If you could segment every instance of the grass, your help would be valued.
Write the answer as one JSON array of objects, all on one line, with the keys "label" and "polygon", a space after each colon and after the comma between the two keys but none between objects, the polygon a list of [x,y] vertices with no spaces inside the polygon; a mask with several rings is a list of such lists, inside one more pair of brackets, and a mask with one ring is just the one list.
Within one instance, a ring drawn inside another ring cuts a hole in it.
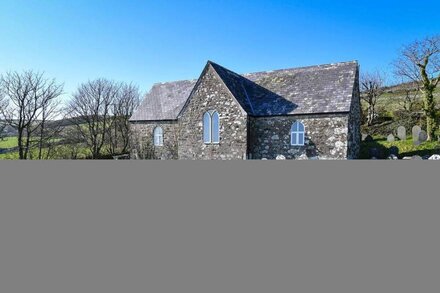
[{"label": "grass", "polygon": [[7,137],[3,139],[5,140],[1,140],[0,138],[0,149],[4,149],[17,147],[18,144],[17,137]]},{"label": "grass", "polygon": [[429,142],[425,142],[415,147],[413,144],[412,138],[402,141],[388,142],[386,138],[382,137],[376,136],[372,142],[362,142],[360,158],[363,159],[370,159],[370,154],[369,152],[371,148],[377,148],[381,155],[379,159],[383,159],[388,157],[390,155],[389,148],[393,147],[397,147],[399,150],[399,159],[406,157],[415,156],[415,155],[423,157],[424,156],[430,156],[436,154],[440,154],[440,142],[435,141]]},{"label": "grass", "polygon": [[[83,145],[79,144],[77,145],[59,145],[55,146],[50,158],[56,160],[68,160],[72,159],[72,152],[75,147],[76,159],[87,159],[91,157],[91,153],[89,149]],[[9,137],[2,141],[0,139],[0,149],[5,149],[10,148],[17,147],[17,137]],[[18,151],[0,154],[0,160],[18,160],[19,156]],[[38,149],[36,148],[32,150],[32,154],[29,154],[29,158],[38,158]],[[44,147],[43,152],[43,158],[46,158],[47,156],[48,149]],[[112,159],[104,150],[102,155],[104,159],[105,158]],[[61,140],[57,138],[52,141],[55,142]]]}]

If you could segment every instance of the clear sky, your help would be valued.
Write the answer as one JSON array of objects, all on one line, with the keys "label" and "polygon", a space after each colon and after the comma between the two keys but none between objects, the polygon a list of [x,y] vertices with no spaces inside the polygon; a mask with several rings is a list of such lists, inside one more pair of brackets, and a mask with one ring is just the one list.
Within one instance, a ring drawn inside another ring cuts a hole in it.
[{"label": "clear sky", "polygon": [[198,78],[207,60],[212,60],[234,71],[242,73],[353,60],[358,60],[363,71],[377,69],[387,71],[391,62],[396,58],[398,49],[404,44],[425,36],[440,33],[440,1],[377,0],[337,1],[316,0],[308,1],[254,0],[250,1],[230,0],[158,0],[152,1],[102,0],[0,0],[0,71],[31,69],[45,72],[47,77],[54,77],[65,84],[65,92],[70,95],[81,82],[100,77],[136,83],[144,93],[156,82]]}]

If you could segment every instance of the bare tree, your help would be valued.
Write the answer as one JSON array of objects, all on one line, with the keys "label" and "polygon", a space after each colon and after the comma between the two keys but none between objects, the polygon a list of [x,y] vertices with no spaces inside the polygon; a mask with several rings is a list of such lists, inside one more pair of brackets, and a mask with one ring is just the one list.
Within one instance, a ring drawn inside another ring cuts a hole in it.
[{"label": "bare tree", "polygon": [[[2,120],[2,119],[1,115],[0,116],[0,140],[4,140],[5,136],[5,130],[7,126],[7,125],[6,121]],[[7,101],[6,103],[5,97],[2,91],[2,89],[0,86],[0,113],[1,114],[4,108],[7,106]]]},{"label": "bare tree", "polygon": [[4,95],[3,102],[3,107],[0,107],[0,118],[6,121],[8,125],[17,129],[18,135],[18,146],[19,158],[22,160],[28,159],[30,151],[35,145],[35,141],[39,133],[42,142],[44,133],[38,131],[45,128],[45,124],[49,119],[53,118],[58,99],[61,95],[63,90],[63,85],[57,84],[54,79],[46,79],[43,73],[36,73],[32,71],[26,71],[22,73],[14,72],[7,73],[0,78],[0,86]]},{"label": "bare tree", "polygon": [[401,90],[402,90],[403,98],[399,100],[399,104],[403,109],[406,113],[411,113],[416,110],[415,109],[418,104],[420,89],[416,83],[415,88],[413,84],[403,84]]},{"label": "bare tree", "polygon": [[[38,146],[38,160],[49,159],[54,149],[54,147],[57,143],[55,140],[60,136],[62,129],[62,122],[65,114],[64,110],[61,106],[61,100],[52,100],[42,107],[41,118],[39,127],[38,132],[38,138],[37,142]],[[43,152],[44,148],[46,150],[45,155]]]},{"label": "bare tree", "polygon": [[366,102],[368,106],[367,113],[367,122],[368,126],[372,126],[377,115],[376,106],[379,99],[382,96],[384,92],[385,79],[384,75],[376,71],[377,72],[371,73],[365,73],[361,78],[361,98]]},{"label": "bare tree", "polygon": [[113,113],[108,135],[109,143],[108,145],[109,151],[112,155],[119,153],[125,154],[129,152],[130,146],[131,127],[130,126],[129,120],[140,103],[140,93],[138,88],[132,84],[122,84],[116,99],[113,104]]},{"label": "bare tree", "polygon": [[72,122],[77,128],[84,140],[92,155],[93,160],[101,157],[103,148],[106,142],[108,133],[108,129],[111,123],[112,107],[119,93],[120,88],[120,84],[104,79],[98,79],[93,81],[89,81],[79,86],[68,106],[68,114]]},{"label": "bare tree", "polygon": [[437,36],[428,37],[420,41],[416,41],[403,47],[401,51],[401,56],[394,62],[395,73],[407,80],[417,83],[423,96],[424,105],[423,109],[426,116],[427,126],[428,140],[433,140],[438,126],[436,111],[436,103],[434,97],[434,92],[440,80],[440,35],[435,35]]}]

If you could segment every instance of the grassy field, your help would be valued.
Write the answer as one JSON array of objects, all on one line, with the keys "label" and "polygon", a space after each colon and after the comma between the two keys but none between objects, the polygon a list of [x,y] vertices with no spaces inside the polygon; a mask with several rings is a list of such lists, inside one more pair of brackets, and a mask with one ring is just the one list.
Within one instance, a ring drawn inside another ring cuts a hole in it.
[{"label": "grassy field", "polygon": [[[56,160],[67,160],[72,158],[72,148],[70,148],[66,146],[60,145],[61,146],[56,146],[53,152],[52,151],[51,159]],[[83,147],[78,147],[77,152],[77,159],[86,159],[91,156],[90,152],[87,148]],[[0,154],[0,160],[18,160],[19,156],[18,152],[12,152],[4,154]],[[38,158],[38,150],[35,149],[30,156],[34,158]],[[48,150],[47,149],[43,149],[43,157],[47,157],[46,156]]]},{"label": "grassy field", "polygon": [[[50,155],[50,159],[57,160],[65,160],[72,159],[75,155],[76,159],[86,159],[91,157],[91,153],[89,149],[83,145],[80,144],[76,145],[59,145],[55,146]],[[17,147],[17,137],[10,137],[0,141],[0,149],[7,149]],[[19,156],[18,151],[0,154],[0,160],[18,160]],[[30,159],[38,157],[38,149],[34,148],[29,156]],[[46,147],[43,151],[43,158],[47,158],[46,157],[48,150]],[[54,139],[53,142],[57,142],[61,139]],[[103,156],[107,155],[105,151],[103,151]]]},{"label": "grassy field", "polygon": [[1,140],[0,138],[0,149],[4,149],[17,147],[17,137],[6,137],[8,138],[4,138],[4,140]]},{"label": "grassy field", "polygon": [[[405,91],[401,89],[398,85],[397,87],[393,88],[390,89],[386,92],[378,99],[377,108],[382,108],[386,110],[390,114],[394,111],[402,108],[402,103],[405,97]],[[437,88],[434,93],[434,96],[436,100],[437,104],[440,104],[440,88]],[[422,95],[420,92],[418,95],[418,102],[422,103]]]}]

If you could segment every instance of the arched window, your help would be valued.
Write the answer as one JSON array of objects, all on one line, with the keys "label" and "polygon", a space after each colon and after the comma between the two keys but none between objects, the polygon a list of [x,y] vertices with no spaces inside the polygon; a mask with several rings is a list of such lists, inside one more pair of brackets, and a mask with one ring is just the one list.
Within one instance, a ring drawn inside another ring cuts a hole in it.
[{"label": "arched window", "polygon": [[220,142],[220,126],[219,115],[217,111],[213,111],[215,112],[206,112],[203,117],[204,139],[204,143],[207,144],[219,144]]},{"label": "arched window", "polygon": [[211,143],[211,114],[208,112],[207,111],[204,115],[203,119],[204,135],[204,143],[207,144]]},{"label": "arched window", "polygon": [[154,145],[157,146],[163,146],[164,142],[163,141],[163,129],[160,127],[156,127],[154,130]]},{"label": "arched window", "polygon": [[304,125],[300,122],[296,122],[292,125],[291,132],[291,145],[294,146],[304,146],[305,144],[305,129]]},{"label": "arched window", "polygon": [[213,144],[217,144],[220,143],[220,138],[219,119],[219,115],[216,111],[212,113],[212,133],[211,135]]}]

